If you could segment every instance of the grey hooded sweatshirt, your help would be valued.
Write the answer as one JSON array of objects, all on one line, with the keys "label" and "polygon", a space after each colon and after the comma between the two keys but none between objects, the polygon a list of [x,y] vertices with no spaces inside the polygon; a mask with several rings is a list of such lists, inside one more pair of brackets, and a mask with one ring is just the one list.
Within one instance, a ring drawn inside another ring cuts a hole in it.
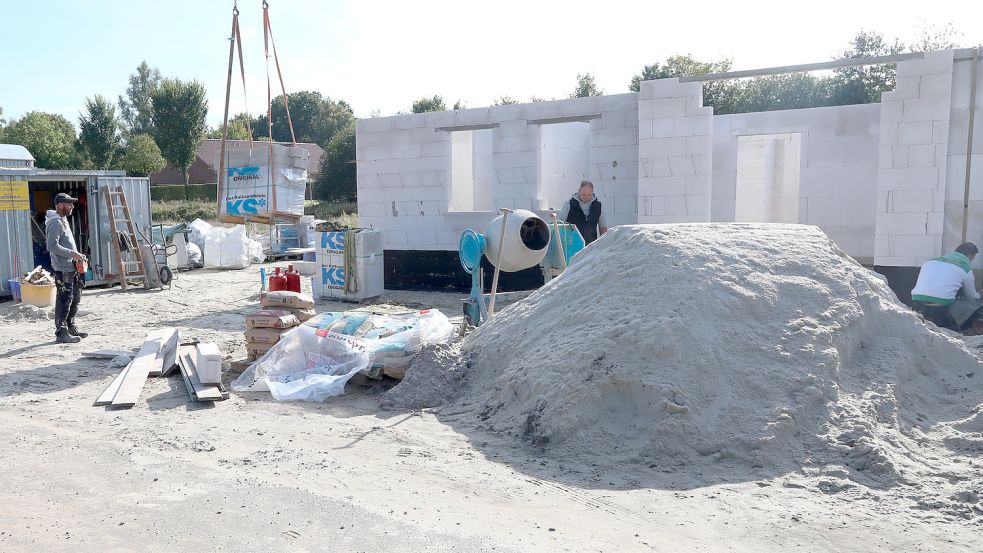
[{"label": "grey hooded sweatshirt", "polygon": [[66,219],[58,214],[56,210],[47,210],[45,224],[46,230],[46,244],[51,257],[52,268],[56,271],[63,272],[74,272],[75,268],[72,256],[78,252],[76,243]]}]

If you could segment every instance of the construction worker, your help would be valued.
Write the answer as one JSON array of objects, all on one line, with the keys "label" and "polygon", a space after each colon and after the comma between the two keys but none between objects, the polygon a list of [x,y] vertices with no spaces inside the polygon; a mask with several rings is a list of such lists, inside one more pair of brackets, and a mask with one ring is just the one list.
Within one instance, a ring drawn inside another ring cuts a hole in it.
[{"label": "construction worker", "polygon": [[559,219],[575,225],[584,239],[585,243],[589,244],[608,231],[601,204],[594,194],[594,187],[591,181],[583,180],[580,184],[579,189],[562,208],[559,215]]},{"label": "construction worker", "polygon": [[970,264],[978,252],[977,246],[969,242],[958,245],[954,252],[925,262],[921,268],[916,284],[912,291],[913,308],[938,326],[958,331],[968,329],[983,313],[983,305],[980,301],[980,295],[975,288],[974,278]]},{"label": "construction worker", "polygon": [[77,313],[85,276],[84,271],[80,271],[80,265],[86,263],[86,256],[79,252],[67,218],[72,214],[75,204],[78,200],[64,193],[59,193],[55,198],[55,209],[47,211],[45,227],[47,248],[50,254],[56,285],[56,296],[55,317],[56,337],[57,343],[77,343],[83,338],[87,337],[87,333],[79,331],[75,324],[75,317]]}]

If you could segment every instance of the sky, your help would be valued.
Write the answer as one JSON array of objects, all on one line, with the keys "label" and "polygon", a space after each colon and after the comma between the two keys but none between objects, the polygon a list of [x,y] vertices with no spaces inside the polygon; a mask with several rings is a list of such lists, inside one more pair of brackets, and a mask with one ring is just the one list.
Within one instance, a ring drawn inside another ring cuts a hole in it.
[{"label": "sky", "polygon": [[[524,102],[534,96],[546,99],[568,97],[579,73],[592,73],[605,94],[627,93],[630,80],[643,66],[679,54],[690,54],[699,59],[732,58],[735,70],[819,62],[836,58],[860,28],[914,42],[925,27],[954,25],[960,45],[983,44],[983,2],[937,0],[931,3],[829,0],[822,2],[704,0],[700,2],[497,0],[493,2],[426,0],[408,1],[268,0],[270,18],[287,92],[314,90],[329,98],[347,100],[358,117],[409,112],[413,100],[441,94],[449,108],[459,99],[468,107],[490,106],[496,97],[508,96]],[[222,123],[233,2],[224,0],[0,0],[0,17],[4,24],[4,45],[0,53],[0,107],[9,121],[33,110],[60,113],[76,124],[86,98],[99,94],[115,100],[127,87],[128,78],[143,60],[168,77],[200,81],[207,89],[210,126]],[[239,1],[247,82],[245,99],[240,81],[233,82],[230,113],[266,111],[266,66],[263,53],[262,0]],[[275,96],[279,87],[270,62]]]}]

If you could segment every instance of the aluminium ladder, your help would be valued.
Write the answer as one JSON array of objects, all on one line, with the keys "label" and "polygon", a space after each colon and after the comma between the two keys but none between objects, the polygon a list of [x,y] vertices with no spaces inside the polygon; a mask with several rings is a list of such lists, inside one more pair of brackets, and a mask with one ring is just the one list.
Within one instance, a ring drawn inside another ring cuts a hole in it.
[{"label": "aluminium ladder", "polygon": [[[107,189],[106,197],[107,211],[112,235],[110,240],[116,255],[118,276],[122,292],[127,290],[127,278],[142,279],[146,284],[147,278],[139,242],[136,235],[136,231],[122,186],[117,187]],[[128,239],[134,260],[124,261],[120,244],[120,223],[126,223],[122,235]],[[135,270],[126,270],[133,265],[137,266]]]}]

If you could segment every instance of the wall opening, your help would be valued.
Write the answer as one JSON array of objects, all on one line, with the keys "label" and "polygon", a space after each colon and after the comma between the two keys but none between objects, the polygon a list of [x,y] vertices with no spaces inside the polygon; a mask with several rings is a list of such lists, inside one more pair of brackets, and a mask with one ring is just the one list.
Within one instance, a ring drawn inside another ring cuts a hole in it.
[{"label": "wall opening", "polygon": [[576,193],[580,182],[589,178],[591,140],[590,123],[578,121],[540,125],[540,179],[537,199],[540,209],[559,208],[572,194]]},{"label": "wall opening", "polygon": [[459,212],[490,211],[494,209],[493,196],[494,176],[492,143],[493,128],[450,132],[451,144],[451,190],[449,210]]},{"label": "wall opening", "polygon": [[802,155],[801,144],[801,133],[774,134],[739,136],[737,140],[737,162],[734,222],[799,223],[799,193]]}]

